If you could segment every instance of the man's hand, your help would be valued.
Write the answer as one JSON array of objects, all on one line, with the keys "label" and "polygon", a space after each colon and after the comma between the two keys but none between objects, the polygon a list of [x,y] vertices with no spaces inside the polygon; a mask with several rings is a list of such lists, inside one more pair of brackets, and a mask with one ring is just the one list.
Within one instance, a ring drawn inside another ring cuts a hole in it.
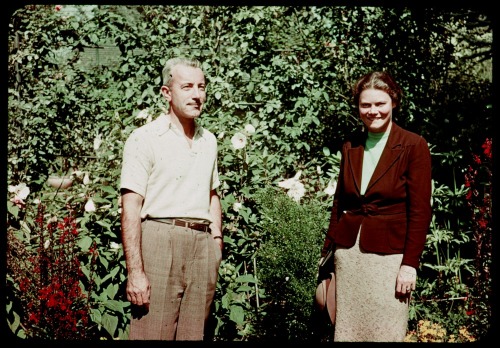
[{"label": "man's hand", "polygon": [[126,290],[127,298],[132,304],[140,306],[144,305],[149,306],[150,300],[150,283],[145,273],[143,272],[139,272],[137,273],[129,274],[128,277]]}]

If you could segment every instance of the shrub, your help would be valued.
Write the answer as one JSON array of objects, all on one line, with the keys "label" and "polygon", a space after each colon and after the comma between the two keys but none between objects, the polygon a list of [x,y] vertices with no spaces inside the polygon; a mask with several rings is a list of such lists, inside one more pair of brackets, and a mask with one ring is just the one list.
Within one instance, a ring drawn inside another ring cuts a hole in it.
[{"label": "shrub", "polygon": [[313,302],[316,287],[318,264],[320,253],[329,219],[329,209],[325,209],[325,205],[314,199],[300,205],[282,192],[275,189],[270,188],[259,193],[256,198],[257,203],[262,214],[261,226],[263,234],[262,244],[257,254],[257,276],[261,285],[266,291],[265,310],[266,314],[256,325],[257,338],[264,339],[292,341],[312,339],[316,328],[312,326]]}]

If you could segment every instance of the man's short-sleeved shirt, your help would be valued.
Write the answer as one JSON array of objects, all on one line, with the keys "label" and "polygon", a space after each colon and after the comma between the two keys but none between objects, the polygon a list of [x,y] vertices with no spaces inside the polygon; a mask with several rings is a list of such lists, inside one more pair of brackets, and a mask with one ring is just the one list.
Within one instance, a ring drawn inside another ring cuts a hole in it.
[{"label": "man's short-sleeved shirt", "polygon": [[212,221],[210,214],[210,190],[217,188],[220,184],[217,165],[217,141],[213,134],[200,126],[196,125],[191,148],[182,129],[178,129],[170,120],[170,116],[162,113],[155,120],[133,131],[127,140],[124,147],[120,188],[132,190],[144,197],[144,202],[141,212],[141,218],[194,218]]}]

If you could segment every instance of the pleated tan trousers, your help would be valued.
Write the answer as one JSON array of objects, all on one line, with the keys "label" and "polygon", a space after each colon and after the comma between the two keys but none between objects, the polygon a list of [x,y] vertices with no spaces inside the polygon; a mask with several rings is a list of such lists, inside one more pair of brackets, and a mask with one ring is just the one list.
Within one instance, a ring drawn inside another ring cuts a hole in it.
[{"label": "pleated tan trousers", "polygon": [[203,340],[205,326],[209,315],[215,292],[219,266],[221,262],[222,254],[218,243],[214,240],[209,232],[203,232],[150,220],[145,220],[142,224],[142,253],[145,272],[151,284],[151,294],[149,311],[133,305],[129,336],[130,340],[180,340],[199,341]]}]

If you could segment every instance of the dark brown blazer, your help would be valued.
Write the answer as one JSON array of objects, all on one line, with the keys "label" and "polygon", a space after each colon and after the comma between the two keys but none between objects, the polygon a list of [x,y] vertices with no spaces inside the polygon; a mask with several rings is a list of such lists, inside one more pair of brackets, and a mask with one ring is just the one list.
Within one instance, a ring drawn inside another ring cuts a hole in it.
[{"label": "dark brown blazer", "polygon": [[362,168],[364,149],[367,133],[358,134],[344,143],[336,192],[334,198],[329,227],[321,255],[324,256],[330,247],[353,247],[361,224],[360,246],[364,251],[382,254],[404,253],[402,263],[418,269],[431,219],[431,157],[427,142],[423,137],[403,129],[393,122],[387,142],[364,195],[360,194]]}]

